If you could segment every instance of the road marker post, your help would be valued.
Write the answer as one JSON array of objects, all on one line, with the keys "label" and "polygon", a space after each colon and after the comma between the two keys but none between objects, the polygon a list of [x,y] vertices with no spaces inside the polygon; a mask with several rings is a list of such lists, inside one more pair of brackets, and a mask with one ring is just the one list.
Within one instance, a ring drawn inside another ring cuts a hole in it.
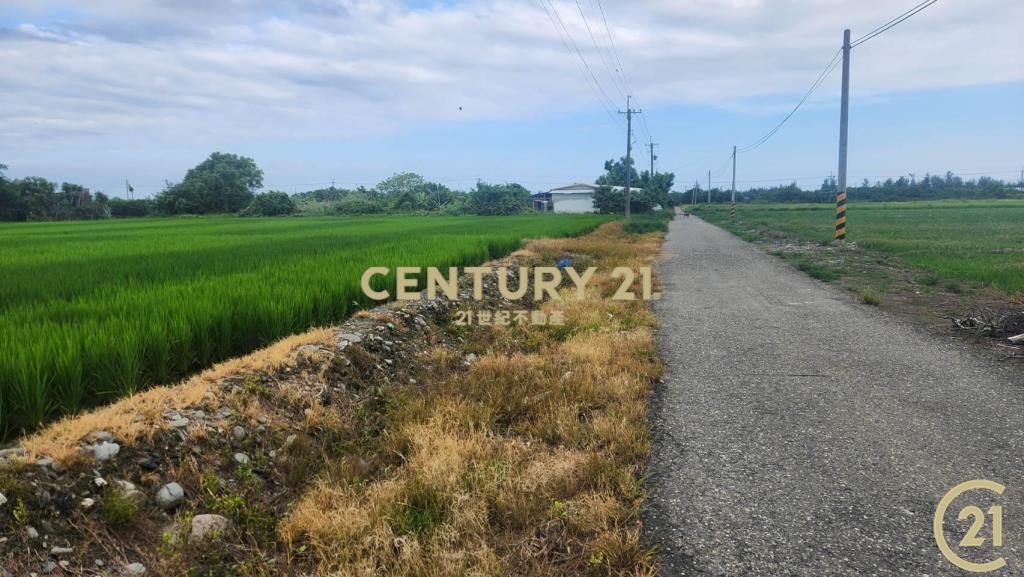
[{"label": "road marker post", "polygon": [[731,198],[730,218],[735,221],[736,217],[736,165],[737,147],[734,146],[732,157],[732,175]]},{"label": "road marker post", "polygon": [[835,241],[845,242],[846,232],[847,167],[849,95],[850,67],[850,53],[851,49],[850,30],[846,29],[844,33],[844,38],[842,50],[843,55],[842,76],[842,88],[838,178],[837,187],[836,220]]}]

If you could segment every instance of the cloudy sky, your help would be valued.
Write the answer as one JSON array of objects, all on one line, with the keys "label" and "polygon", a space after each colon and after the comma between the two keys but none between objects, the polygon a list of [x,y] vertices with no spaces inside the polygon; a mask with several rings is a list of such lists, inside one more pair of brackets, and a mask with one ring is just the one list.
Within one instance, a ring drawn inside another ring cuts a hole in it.
[{"label": "cloudy sky", "polygon": [[[266,187],[292,191],[328,185],[370,185],[397,171],[412,170],[455,187],[468,188],[478,179],[522,182],[534,190],[598,176],[603,160],[624,154],[625,122],[617,113],[629,92],[643,112],[636,124],[636,152],[646,167],[646,141],[658,142],[658,169],[676,171],[678,189],[713,170],[721,184],[730,146],[754,143],[791,109],[838,50],[844,26],[858,37],[914,5],[917,0],[688,0],[376,1],[354,0],[4,0],[0,7],[0,60],[4,62],[0,95],[0,160],[13,176],[39,175],[121,195],[126,177],[142,195],[154,194],[214,150],[253,156],[264,170]],[[941,0],[920,14],[852,51],[851,180],[947,170],[1015,179],[1024,163],[1024,3],[1017,0]],[[740,187],[796,180],[811,187],[836,169],[839,73],[837,69],[792,120],[763,146],[738,158]]]}]

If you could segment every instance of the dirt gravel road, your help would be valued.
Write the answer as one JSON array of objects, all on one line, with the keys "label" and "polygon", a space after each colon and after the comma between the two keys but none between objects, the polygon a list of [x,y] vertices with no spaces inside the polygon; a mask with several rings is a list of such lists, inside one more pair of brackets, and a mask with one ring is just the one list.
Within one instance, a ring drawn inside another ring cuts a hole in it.
[{"label": "dirt gravel road", "polygon": [[[657,546],[663,574],[774,577],[967,575],[942,558],[933,535],[933,515],[943,494],[966,480],[989,479],[1007,486],[1001,497],[985,490],[972,490],[956,500],[945,517],[946,534],[954,552],[975,563],[1003,557],[1008,565],[993,575],[1024,575],[1024,386],[1017,366],[1002,366],[975,356],[960,343],[921,333],[891,317],[793,269],[772,256],[693,216],[673,221],[659,268],[665,291],[655,307],[663,322],[658,343],[669,372],[653,401],[654,448],[649,470],[645,526],[650,544]],[[1004,506],[1003,547],[992,547],[990,522],[979,532],[985,545],[971,549],[958,546],[971,521],[957,521],[957,512],[972,503],[986,510],[995,503]]]}]

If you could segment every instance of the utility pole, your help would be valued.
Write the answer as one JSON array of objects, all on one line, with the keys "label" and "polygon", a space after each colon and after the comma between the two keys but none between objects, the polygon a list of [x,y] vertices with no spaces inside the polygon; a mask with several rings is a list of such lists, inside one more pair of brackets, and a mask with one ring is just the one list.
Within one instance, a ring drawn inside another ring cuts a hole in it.
[{"label": "utility pole", "polygon": [[733,162],[732,171],[731,203],[730,216],[732,219],[736,219],[736,167],[737,147],[734,145],[732,157]]},{"label": "utility pole", "polygon": [[695,181],[695,185],[693,190],[692,199],[692,204],[695,205],[697,204],[697,193],[699,190],[699,181]]},{"label": "utility pole", "polygon": [[657,158],[655,151],[655,147],[659,144],[652,141],[651,140],[648,146],[650,153],[650,178],[653,183],[654,171],[654,162]]},{"label": "utility pole", "polygon": [[843,55],[840,131],[838,175],[836,211],[836,223],[835,240],[845,242],[846,230],[847,169],[848,133],[849,93],[851,38],[850,29],[845,29],[842,51]]},{"label": "utility pole", "polygon": [[335,188],[335,180],[336,179],[332,178],[331,183],[331,189],[334,190]]},{"label": "utility pole", "polygon": [[631,182],[632,162],[631,158],[632,142],[631,130],[632,120],[632,115],[642,113],[642,110],[633,110],[630,106],[630,96],[627,96],[627,109],[625,112],[619,111],[620,114],[626,114],[627,118],[627,141],[625,165],[625,170],[626,174],[625,179],[625,217],[630,218],[631,186]]},{"label": "utility pole", "polygon": [[711,172],[712,171],[708,170],[708,183],[707,198],[707,202],[710,206],[711,202]]}]

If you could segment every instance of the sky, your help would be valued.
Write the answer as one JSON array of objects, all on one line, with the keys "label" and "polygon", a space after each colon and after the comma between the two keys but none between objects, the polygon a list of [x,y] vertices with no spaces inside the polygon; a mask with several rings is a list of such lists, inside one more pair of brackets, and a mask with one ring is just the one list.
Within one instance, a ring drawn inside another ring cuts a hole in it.
[{"label": "sky", "polygon": [[[712,177],[713,186],[729,187],[731,147],[753,144],[789,113],[837,52],[846,26],[856,39],[915,5],[917,0],[519,0],[407,1],[379,0],[5,0],[0,6],[0,61],[4,62],[0,94],[0,159],[12,177],[41,176],[123,196],[126,178],[139,196],[152,196],[216,150],[253,157],[264,171],[264,188],[293,192],[328,186],[370,186],[397,172],[412,171],[455,188],[468,189],[478,180],[521,183],[534,191],[597,178],[605,160],[625,155],[625,95],[643,112],[634,118],[634,155],[640,168],[649,167],[648,142],[656,142],[656,170],[675,172],[677,191]],[[850,182],[952,171],[1017,180],[1024,165],[1024,2],[1009,0],[941,0],[916,16],[853,49],[851,56]],[[840,72],[837,68],[778,133],[755,150],[737,155],[737,188],[794,182],[816,188],[837,166]]]}]

